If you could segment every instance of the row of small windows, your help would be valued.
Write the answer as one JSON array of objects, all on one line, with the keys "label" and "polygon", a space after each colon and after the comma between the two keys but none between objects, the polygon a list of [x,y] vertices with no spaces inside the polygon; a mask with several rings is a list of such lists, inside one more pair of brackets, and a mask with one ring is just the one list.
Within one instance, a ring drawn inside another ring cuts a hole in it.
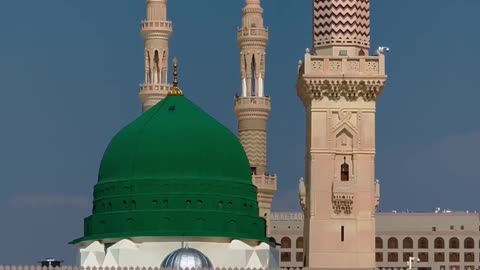
[{"label": "row of small windows", "polygon": [[[399,249],[399,243],[398,238],[392,237],[387,240],[387,245],[388,249]],[[402,244],[403,249],[414,249],[414,243],[413,238],[407,237],[402,240]],[[451,249],[460,249],[460,243],[459,238],[453,237],[448,240],[448,247]],[[417,247],[420,249],[429,249],[429,242],[427,238],[423,237],[418,239]],[[464,239],[463,244],[463,248],[468,249],[475,249],[475,241],[471,237]],[[434,241],[434,249],[445,249],[445,241],[442,237],[437,237]],[[377,249],[382,249],[384,246],[382,238],[376,237],[375,245]]]},{"label": "row of small windows", "polygon": [[[399,253],[393,252],[389,252],[386,258],[388,262],[399,262]],[[446,260],[445,253],[441,252],[435,252],[433,258],[435,262],[445,262]],[[450,252],[452,253],[447,253],[448,255],[449,262],[460,262],[460,253],[456,252]],[[464,262],[475,262],[475,253],[464,253]],[[417,254],[421,262],[429,262],[429,253],[425,252],[421,252]],[[406,252],[401,255],[403,255],[402,262],[408,262],[410,257],[414,257],[412,252]],[[384,254],[381,252],[376,252],[376,262],[384,262]]]},{"label": "row of small windows", "polygon": [[[291,248],[292,246],[292,240],[288,237],[283,237],[280,242],[281,248]],[[298,237],[296,240],[296,248],[301,249],[303,249],[303,237]]]},{"label": "row of small windows", "polygon": [[[290,262],[292,261],[291,254],[290,252],[281,252],[280,256],[281,258],[281,262]],[[296,262],[303,262],[304,260],[303,252],[296,252]]]},{"label": "row of small windows", "polygon": [[[101,205],[94,205],[92,212],[95,214],[99,210],[103,212],[106,211],[110,211],[114,210],[111,202],[106,203],[102,203]],[[194,201],[190,200],[186,200],[185,203],[186,208],[196,207],[197,208],[202,208],[205,203],[201,200]],[[156,200],[152,200],[150,205],[154,208],[168,208],[169,201],[167,200],[160,201]],[[137,208],[137,203],[135,200],[129,201],[124,200],[121,205],[122,205],[122,209],[129,210],[127,209],[134,210]],[[219,201],[218,204],[218,209],[223,209],[223,208],[227,209],[232,208],[234,202],[228,201],[229,202]],[[242,208],[253,208],[253,204],[244,203]]]}]

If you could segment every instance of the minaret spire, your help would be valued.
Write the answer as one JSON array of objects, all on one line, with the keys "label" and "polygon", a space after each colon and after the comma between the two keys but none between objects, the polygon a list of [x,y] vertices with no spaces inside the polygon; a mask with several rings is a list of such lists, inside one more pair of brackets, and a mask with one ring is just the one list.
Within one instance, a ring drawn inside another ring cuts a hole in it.
[{"label": "minaret spire", "polygon": [[257,96],[262,97],[265,95],[259,90],[264,88],[263,84],[264,84],[263,80],[265,77],[265,55],[268,39],[268,30],[264,27],[263,16],[263,10],[260,4],[260,0],[246,0],[246,4],[243,10],[242,27],[238,28],[237,39],[241,52],[241,58],[240,62],[241,66],[242,96]]},{"label": "minaret spire", "polygon": [[142,22],[141,28],[141,32],[144,39],[145,51],[145,81],[140,87],[140,97],[143,107],[144,112],[166,97],[170,88],[168,80],[169,39],[173,31],[172,24],[167,18],[167,0],[147,0],[147,19]]},{"label": "minaret spire", "polygon": [[329,0],[313,0],[313,44],[316,54],[326,55],[327,54],[340,54],[340,50],[344,51],[341,54],[345,56],[366,55],[370,46],[370,0],[353,0],[349,1]]},{"label": "minaret spire", "polygon": [[246,0],[246,4],[243,10],[242,26],[237,29],[237,39],[240,50],[240,61],[241,95],[236,97],[235,104],[235,110],[238,121],[238,126],[239,138],[247,154],[252,171],[252,179],[253,183],[257,188],[260,216],[266,219],[267,223],[267,234],[270,233],[269,223],[272,200],[277,188],[276,176],[269,174],[267,170],[267,123],[271,109],[270,98],[265,95],[264,79],[265,77],[265,55],[268,39],[268,30],[264,27],[263,10],[259,0]]},{"label": "minaret spire", "polygon": [[168,93],[169,96],[183,96],[183,92],[182,91],[179,87],[178,74],[178,62],[176,58],[174,58],[172,62],[173,62],[173,84],[171,88]]}]

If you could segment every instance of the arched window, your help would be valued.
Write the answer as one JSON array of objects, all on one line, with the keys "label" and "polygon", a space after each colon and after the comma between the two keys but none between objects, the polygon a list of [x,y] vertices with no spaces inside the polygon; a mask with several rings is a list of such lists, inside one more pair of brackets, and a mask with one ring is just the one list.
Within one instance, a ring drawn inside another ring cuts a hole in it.
[{"label": "arched window", "polygon": [[383,242],[382,238],[378,237],[376,237],[375,242],[376,249],[383,249]]},{"label": "arched window", "polygon": [[469,237],[470,238],[466,238],[464,241],[464,248],[467,249],[473,249],[474,247],[474,241],[473,239]]},{"label": "arched window", "polygon": [[434,248],[437,249],[444,249],[445,247],[445,242],[443,238],[442,238],[439,237],[434,240]]},{"label": "arched window", "polygon": [[423,237],[419,239],[418,242],[418,248],[421,249],[428,249],[429,243],[428,244],[428,239],[424,237]]},{"label": "arched window", "polygon": [[453,237],[453,239],[452,237],[449,241],[449,248],[452,249],[458,249],[460,245],[459,246],[459,242],[458,238]]},{"label": "arched window", "polygon": [[296,248],[299,249],[303,249],[304,245],[303,237],[298,237],[296,241]]},{"label": "arched window", "polygon": [[251,80],[251,90],[252,88],[251,95],[254,96],[258,96],[257,81],[256,82],[257,78],[256,62],[255,55],[252,56],[251,67],[251,73],[252,71]]},{"label": "arched window", "polygon": [[403,248],[406,249],[412,249],[413,247],[413,242],[412,238],[408,237],[407,237],[403,239]]},{"label": "arched window", "polygon": [[160,83],[160,61],[159,52],[156,50],[155,49],[154,56],[154,60],[153,58],[154,63],[153,68],[153,83]]},{"label": "arched window", "polygon": [[145,58],[146,58],[145,61],[146,76],[145,81],[147,84],[151,84],[152,82],[152,73],[150,64],[151,62],[150,52],[148,51],[146,51]]},{"label": "arched window", "polygon": [[392,237],[388,239],[388,248],[391,249],[397,249],[398,247],[398,240],[396,238]]},{"label": "arched window", "polygon": [[344,157],[344,162],[341,166],[341,181],[349,181],[349,177],[350,175],[349,170],[349,166],[346,162],[346,157]]},{"label": "arched window", "polygon": [[281,248],[291,248],[291,239],[287,237],[283,237],[281,240]]},{"label": "arched window", "polygon": [[167,67],[168,63],[167,58],[167,53],[165,50],[163,53],[162,60],[162,64],[161,79],[161,83],[163,84],[167,83]]}]

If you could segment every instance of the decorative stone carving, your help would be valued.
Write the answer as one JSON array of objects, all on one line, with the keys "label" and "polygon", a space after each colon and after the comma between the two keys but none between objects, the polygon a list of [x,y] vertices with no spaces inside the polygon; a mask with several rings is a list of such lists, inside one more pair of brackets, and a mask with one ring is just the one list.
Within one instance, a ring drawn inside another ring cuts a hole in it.
[{"label": "decorative stone carving", "polygon": [[320,71],[324,69],[324,62],[322,61],[312,61],[312,66],[313,70],[315,70]]},{"label": "decorative stone carving", "polygon": [[343,97],[349,100],[354,101],[361,97],[365,100],[371,101],[375,101],[378,96],[380,95],[384,88],[385,84],[384,80],[367,81],[359,80],[350,80],[335,79],[331,80],[325,80],[321,81],[315,80],[309,80],[305,81],[305,86],[308,92],[310,92],[311,97],[315,99],[321,99],[325,97],[330,99],[337,100]]},{"label": "decorative stone carving", "polygon": [[358,60],[350,60],[352,61],[348,61],[348,71],[360,71],[360,61]]},{"label": "decorative stone carving", "polygon": [[376,61],[367,61],[366,64],[366,68],[367,72],[378,72],[378,62]]},{"label": "decorative stone carving", "polygon": [[331,60],[329,63],[329,71],[331,71],[333,73],[340,73],[342,70],[342,64],[341,60]]},{"label": "decorative stone carving", "polygon": [[351,215],[353,210],[353,203],[354,197],[353,195],[345,194],[334,194],[332,200],[332,204],[334,213],[337,215],[343,215],[341,214],[347,215]]}]

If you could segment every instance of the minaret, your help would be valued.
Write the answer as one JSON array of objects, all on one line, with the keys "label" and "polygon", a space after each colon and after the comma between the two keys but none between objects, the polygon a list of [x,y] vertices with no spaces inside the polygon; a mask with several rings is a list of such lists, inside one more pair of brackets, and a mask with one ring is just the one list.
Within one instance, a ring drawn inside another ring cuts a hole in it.
[{"label": "minaret", "polygon": [[265,96],[264,84],[265,72],[265,57],[268,38],[268,30],[264,27],[263,18],[263,10],[260,4],[260,0],[246,0],[246,5],[243,9],[243,19],[242,27],[238,28],[237,33],[237,38],[240,49],[241,90],[241,95],[235,97],[235,110],[238,120],[238,126],[239,138],[247,154],[251,167],[253,184],[257,187],[260,216],[266,219],[267,223],[267,235],[271,234],[269,226],[272,200],[277,189],[276,176],[269,174],[267,170],[267,123],[271,108],[270,101],[270,97]]},{"label": "minaret", "polygon": [[147,19],[142,22],[141,28],[141,32],[144,39],[145,53],[145,82],[141,85],[139,94],[142,104],[144,112],[166,97],[171,86],[168,83],[168,75],[169,39],[173,31],[171,22],[167,20],[167,0],[147,0]]},{"label": "minaret", "polygon": [[375,269],[375,214],[379,196],[379,186],[375,178],[375,122],[376,102],[386,83],[385,64],[385,53],[388,48],[379,48],[374,55],[369,55],[370,43],[370,0],[313,0],[313,51],[308,50],[298,68],[297,93],[304,105],[306,116],[306,164],[305,181],[300,181],[300,195],[305,216],[304,240],[305,266],[312,269]]}]

